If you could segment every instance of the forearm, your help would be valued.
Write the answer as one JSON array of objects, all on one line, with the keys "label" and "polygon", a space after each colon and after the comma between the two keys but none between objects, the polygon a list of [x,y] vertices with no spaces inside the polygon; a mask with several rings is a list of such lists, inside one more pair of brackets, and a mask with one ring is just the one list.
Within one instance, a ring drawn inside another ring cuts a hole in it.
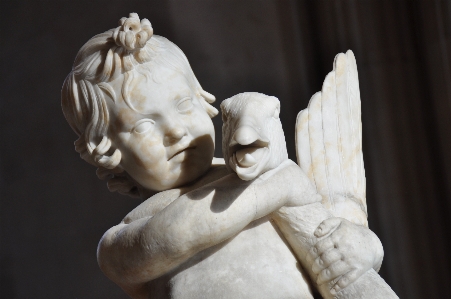
[{"label": "forearm", "polygon": [[[309,274],[313,282],[317,282],[317,287],[324,298],[335,298],[331,291],[332,287],[340,294],[337,298],[397,298],[385,282],[370,267],[379,268],[383,251],[379,239],[369,229],[352,223],[341,218],[334,218],[321,204],[317,203],[308,206],[290,208],[284,207],[273,214],[273,218],[285,237],[304,268]],[[373,286],[381,289],[375,293],[371,288]]]},{"label": "forearm", "polygon": [[[305,191],[305,186],[299,185],[289,188],[285,185],[288,177],[292,178],[299,175],[299,169],[297,165],[287,164],[269,174],[263,179],[258,179],[251,182],[242,181],[233,173],[208,185],[185,194],[178,198],[165,209],[150,219],[143,233],[149,235],[144,237],[151,248],[154,241],[153,232],[157,227],[168,242],[175,245],[167,250],[165,255],[188,257],[199,251],[221,242],[237,234],[251,222],[279,209],[283,206],[293,202],[294,194],[299,194]],[[309,197],[303,200],[313,200]]]},{"label": "forearm", "polygon": [[273,219],[285,238],[304,269],[306,270],[315,286],[324,298],[331,298],[328,285],[319,285],[316,283],[318,275],[314,273],[312,268],[314,260],[310,259],[309,256],[310,252],[318,241],[314,234],[315,231],[322,221],[333,216],[320,202],[299,207],[283,207],[271,215]]},{"label": "forearm", "polygon": [[203,187],[183,195],[178,198],[154,216],[140,219],[127,224],[121,224],[109,230],[102,239],[99,245],[98,256],[99,264],[104,272],[115,281],[127,279],[127,283],[141,283],[149,281],[169,271],[179,265],[198,252],[223,241],[237,234],[252,221],[268,214],[278,209],[287,203],[291,191],[282,187],[287,175],[291,175],[292,169],[287,168],[264,181],[243,182],[236,175],[232,174]]},{"label": "forearm", "polygon": [[[324,220],[333,216],[328,210],[324,208],[320,202],[299,207],[283,207],[271,215],[273,219],[289,243],[298,258],[299,258],[303,263],[308,252],[316,243],[318,241],[314,234],[314,232],[318,226]],[[310,264],[308,268],[312,268]]]},{"label": "forearm", "polygon": [[[188,256],[221,242],[237,234],[252,221],[262,217],[278,209],[287,203],[288,196],[287,191],[282,189],[280,183],[284,177],[278,176],[271,177],[270,182],[242,182],[234,173],[222,179],[204,187],[186,194],[176,200],[148,222],[149,227],[145,231],[149,233],[156,227],[164,227],[164,237],[179,244],[175,247],[175,251],[170,254],[175,256]],[[153,236],[144,238],[149,242],[153,242]]]},{"label": "forearm", "polygon": [[217,162],[222,160],[214,157],[215,162],[204,176],[194,183],[176,188],[160,192],[150,197],[134,209],[123,219],[123,223],[129,223],[142,218],[156,215],[183,194],[199,188],[227,176],[229,173],[225,166]]}]

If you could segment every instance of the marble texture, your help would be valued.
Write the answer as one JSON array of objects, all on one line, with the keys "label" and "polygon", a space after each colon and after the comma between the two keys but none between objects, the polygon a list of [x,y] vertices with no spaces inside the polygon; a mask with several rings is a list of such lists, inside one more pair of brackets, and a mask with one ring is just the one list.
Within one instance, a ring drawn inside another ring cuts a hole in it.
[{"label": "marble texture", "polygon": [[362,150],[361,107],[358,75],[356,61],[353,53],[350,49],[346,54],[341,53],[336,56],[333,65],[333,69],[326,77],[321,91],[313,95],[307,107],[298,114],[296,125],[296,150],[298,163],[321,195],[323,205],[333,212],[335,216],[350,219],[354,222],[368,226],[367,219],[366,194],[366,182]]},{"label": "marble texture", "polygon": [[[313,298],[314,291],[319,289],[324,298],[331,298],[335,291],[340,298],[355,298],[364,289],[375,298],[391,298],[392,294],[367,291],[384,286],[376,272],[382,262],[383,250],[378,238],[353,215],[364,198],[361,193],[335,210],[328,205],[325,193],[312,183],[310,173],[287,159],[283,131],[278,118],[280,105],[276,98],[250,94],[261,103],[246,100],[248,109],[225,115],[224,139],[229,141],[223,145],[225,160],[213,158],[214,144],[214,130],[211,120],[218,112],[211,104],[216,98],[202,88],[182,51],[167,39],[154,35],[151,23],[132,12],[129,17],[120,19],[118,27],[94,36],[78,52],[73,68],[65,80],[62,91],[62,108],[67,121],[78,137],[74,147],[85,161],[97,167],[97,176],[107,181],[109,190],[146,199],[119,223],[108,230],[100,240],[97,252],[99,266],[103,272],[132,298]],[[317,140],[300,127],[311,143]],[[349,193],[336,193],[348,200]],[[357,283],[370,274],[364,285]],[[309,106],[308,117],[316,115]],[[334,213],[345,218],[334,218]]]},{"label": "marble texture", "polygon": [[[398,298],[371,266],[378,270],[382,261],[367,260],[369,250],[363,250],[364,247],[376,249],[372,254],[376,256],[382,249],[376,237],[360,223],[360,235],[342,233],[339,238],[337,232],[334,238],[321,239],[336,228],[349,225],[346,220],[334,217],[334,206],[324,204],[323,197],[316,193],[320,187],[315,183],[313,174],[307,178],[302,170],[298,168],[300,181],[287,179],[280,188],[293,188],[293,183],[301,185],[302,192],[297,196],[304,199],[295,206],[286,205],[273,213],[272,217],[304,268],[319,285],[318,289],[324,298],[333,298],[337,296],[344,298]],[[223,120],[223,152],[229,168],[233,170],[242,180],[251,180],[257,178],[267,178],[284,165],[296,165],[288,157],[281,123],[279,118],[280,104],[277,98],[257,93],[242,93],[226,100],[221,105]],[[358,143],[359,134],[348,133],[348,142]],[[340,267],[346,268],[350,271],[341,276],[333,272]],[[353,243],[362,242],[359,249],[344,245],[348,242]],[[347,160],[351,166],[353,157],[361,158],[361,151]],[[329,179],[340,179],[341,173],[337,172],[338,178],[333,177],[334,174],[329,174]],[[360,260],[350,267],[349,262],[352,258]],[[348,214],[350,220],[361,220],[351,215],[352,209]],[[340,168],[341,172],[346,172],[346,165]],[[321,167],[320,163],[316,161],[315,167]],[[337,96],[340,102],[345,96]],[[349,120],[360,123],[360,119]],[[328,159],[328,163],[334,163],[333,159]],[[344,156],[339,152],[335,157]],[[331,278],[339,281],[328,282]],[[301,150],[297,156],[305,154]],[[359,263],[368,267],[358,267]],[[349,202],[341,201],[342,206]],[[341,151],[346,152],[351,149],[347,148]],[[352,172],[347,179],[352,179]],[[352,51],[347,54],[352,57]],[[348,193],[350,198],[354,193]],[[336,243],[340,238],[340,244]]]}]

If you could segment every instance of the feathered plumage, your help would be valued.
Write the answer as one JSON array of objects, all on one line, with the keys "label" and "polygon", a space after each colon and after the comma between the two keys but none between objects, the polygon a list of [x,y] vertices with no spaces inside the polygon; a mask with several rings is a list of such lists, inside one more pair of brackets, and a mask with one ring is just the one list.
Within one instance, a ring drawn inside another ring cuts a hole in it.
[{"label": "feathered plumage", "polygon": [[[349,49],[346,54],[340,53],[335,58],[333,69],[326,77],[321,91],[313,95],[307,108],[301,111],[298,115],[296,125],[296,148],[298,164],[302,168],[323,198],[323,204],[337,216],[348,218],[349,214],[353,215],[355,221],[366,225],[366,183],[363,160],[362,145],[361,106],[357,67],[353,52]],[[341,208],[346,201],[346,207]]]}]

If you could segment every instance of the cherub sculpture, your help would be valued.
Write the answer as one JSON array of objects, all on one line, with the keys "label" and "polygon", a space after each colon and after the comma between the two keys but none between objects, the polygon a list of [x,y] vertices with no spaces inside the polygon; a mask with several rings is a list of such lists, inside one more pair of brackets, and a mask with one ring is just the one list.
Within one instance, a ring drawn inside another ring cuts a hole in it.
[{"label": "cherub sculpture", "polygon": [[[133,298],[312,298],[318,283],[309,281],[307,274],[321,269],[326,275],[323,280],[332,285],[354,268],[363,273],[380,264],[383,252],[375,250],[380,242],[367,228],[334,218],[330,221],[340,221],[341,225],[332,229],[320,242],[339,244],[337,250],[347,265],[338,269],[326,261],[315,267],[315,253],[308,254],[311,266],[306,270],[298,266],[298,260],[273,221],[273,212],[317,202],[320,198],[306,175],[294,164],[272,167],[253,180],[244,181],[227,169],[222,159],[213,158],[214,146],[214,129],[210,118],[219,113],[211,104],[216,98],[202,89],[182,51],[167,39],[154,35],[150,22],[133,13],[119,21],[119,27],[94,36],[79,51],[72,70],[65,80],[62,90],[62,108],[67,121],[78,136],[75,147],[83,159],[99,168],[96,172],[100,178],[108,180],[109,190],[133,196],[139,196],[146,200],[127,215],[120,224],[109,229],[100,240],[97,254],[99,266],[105,274]],[[319,227],[326,231],[332,224],[324,221]],[[338,286],[347,289],[347,282],[342,280]],[[243,163],[253,163],[246,157]]]}]

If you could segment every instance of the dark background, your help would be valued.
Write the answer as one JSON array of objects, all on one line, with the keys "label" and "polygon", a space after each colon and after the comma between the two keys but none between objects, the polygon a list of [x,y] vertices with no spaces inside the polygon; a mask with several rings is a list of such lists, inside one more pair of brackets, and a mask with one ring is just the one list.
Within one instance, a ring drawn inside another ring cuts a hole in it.
[{"label": "dark background", "polygon": [[[256,91],[279,97],[282,104],[281,115],[291,156],[294,160],[294,125],[297,112],[306,107],[310,96],[319,90],[336,54],[352,48],[357,59],[362,101],[364,155],[368,189],[367,194],[370,228],[375,231],[384,244],[385,258],[381,274],[401,298],[449,298],[450,290],[451,167],[451,3],[446,1],[204,1],[2,1],[0,24],[0,164],[1,228],[0,293],[2,298],[125,298],[125,294],[102,274],[96,263],[96,246],[103,233],[141,201],[109,193],[104,182],[97,179],[94,168],[80,159],[74,149],[75,135],[65,121],[60,106],[60,89],[79,48],[92,36],[117,26],[118,19],[133,11],[151,21],[156,34],[166,36],[184,51],[204,89],[216,95],[218,102],[239,92]],[[220,118],[216,117],[217,144],[220,144]]]}]

